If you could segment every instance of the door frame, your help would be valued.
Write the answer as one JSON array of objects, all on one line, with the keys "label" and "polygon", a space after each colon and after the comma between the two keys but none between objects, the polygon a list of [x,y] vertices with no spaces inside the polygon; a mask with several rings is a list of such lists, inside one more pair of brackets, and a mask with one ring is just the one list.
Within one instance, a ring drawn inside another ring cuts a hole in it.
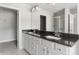
[{"label": "door frame", "polygon": [[45,30],[43,31],[46,31],[46,19],[47,19],[45,15],[40,15],[40,31],[41,29],[41,17],[45,17],[44,21],[45,19]]},{"label": "door frame", "polygon": [[16,29],[17,31],[16,35],[17,39],[16,37],[17,43],[16,45],[18,49],[19,47],[19,9],[11,6],[5,5],[0,5],[0,7],[9,9],[13,10],[17,12],[17,27]]}]

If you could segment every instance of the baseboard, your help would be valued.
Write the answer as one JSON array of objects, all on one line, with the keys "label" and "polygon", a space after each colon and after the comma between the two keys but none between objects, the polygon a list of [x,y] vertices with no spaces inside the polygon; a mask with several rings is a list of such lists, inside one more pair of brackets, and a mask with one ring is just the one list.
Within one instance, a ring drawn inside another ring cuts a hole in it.
[{"label": "baseboard", "polygon": [[15,41],[15,39],[10,39],[6,40],[0,41],[0,43],[11,42],[11,41]]}]

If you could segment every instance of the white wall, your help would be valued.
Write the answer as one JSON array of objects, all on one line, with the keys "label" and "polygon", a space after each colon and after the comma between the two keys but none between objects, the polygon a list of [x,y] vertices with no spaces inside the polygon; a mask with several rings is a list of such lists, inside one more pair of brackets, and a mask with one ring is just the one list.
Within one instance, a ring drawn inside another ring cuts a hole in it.
[{"label": "white wall", "polygon": [[19,3],[21,4],[17,3],[9,3],[11,4],[7,3],[3,3],[3,5],[1,2],[0,6],[3,7],[5,7],[17,10],[19,11],[19,15],[18,13],[19,18],[17,19],[19,19],[18,22],[17,35],[18,43],[20,44],[18,46],[21,50],[22,48],[22,29],[30,29],[31,28],[31,24],[30,20],[31,22],[31,17],[30,6],[29,6],[25,4]]}]

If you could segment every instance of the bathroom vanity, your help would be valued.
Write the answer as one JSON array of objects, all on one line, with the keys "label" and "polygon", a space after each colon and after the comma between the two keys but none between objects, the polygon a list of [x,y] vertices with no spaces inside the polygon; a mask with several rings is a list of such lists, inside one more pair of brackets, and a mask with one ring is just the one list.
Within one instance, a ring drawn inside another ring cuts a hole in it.
[{"label": "bathroom vanity", "polygon": [[78,50],[79,48],[78,49],[79,42],[78,38],[79,36],[74,34],[75,35],[71,34],[66,34],[68,33],[64,34],[64,33],[55,34],[55,32],[51,32],[36,30],[23,30],[22,39],[23,37],[23,46],[24,50],[28,51],[30,53],[28,54],[35,55],[72,55],[79,54]]}]

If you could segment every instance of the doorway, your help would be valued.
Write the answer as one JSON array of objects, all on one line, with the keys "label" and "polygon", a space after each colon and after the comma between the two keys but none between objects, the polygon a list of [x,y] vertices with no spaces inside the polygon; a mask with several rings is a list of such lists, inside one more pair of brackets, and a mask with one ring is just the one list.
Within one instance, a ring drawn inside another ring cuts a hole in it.
[{"label": "doorway", "polygon": [[40,30],[45,31],[46,31],[46,16],[40,15]]},{"label": "doorway", "polygon": [[0,42],[6,43],[5,42],[15,41],[16,46],[17,46],[17,42],[16,44],[17,40],[17,10],[15,10],[3,7],[0,7]]}]

